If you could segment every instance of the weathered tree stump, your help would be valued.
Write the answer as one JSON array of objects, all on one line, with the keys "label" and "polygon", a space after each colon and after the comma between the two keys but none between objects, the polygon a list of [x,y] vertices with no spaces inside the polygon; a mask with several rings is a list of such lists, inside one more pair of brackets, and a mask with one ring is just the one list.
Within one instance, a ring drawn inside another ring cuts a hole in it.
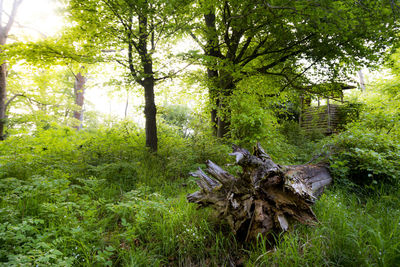
[{"label": "weathered tree stump", "polygon": [[213,178],[209,176],[200,169],[190,174],[200,179],[196,180],[201,190],[186,196],[189,202],[198,203],[200,207],[211,206],[217,211],[220,218],[226,220],[238,239],[245,242],[256,239],[259,234],[264,235],[286,231],[290,228],[293,221],[298,221],[304,224],[313,225],[318,220],[310,207],[318,195],[322,193],[324,187],[329,184],[332,180],[327,168],[321,165],[281,166],[273,162],[258,143],[254,148],[253,155],[245,149],[234,146],[232,155],[236,157],[236,163],[241,166],[243,171],[238,178],[225,171],[217,165],[210,161],[206,162],[207,166],[206,170]]}]

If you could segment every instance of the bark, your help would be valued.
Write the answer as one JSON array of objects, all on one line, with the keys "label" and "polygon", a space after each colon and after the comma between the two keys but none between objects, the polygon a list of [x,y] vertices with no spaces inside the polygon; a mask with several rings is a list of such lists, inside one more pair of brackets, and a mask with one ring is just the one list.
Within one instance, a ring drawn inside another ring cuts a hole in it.
[{"label": "bark", "polygon": [[139,37],[138,52],[140,56],[141,62],[143,69],[144,78],[141,84],[143,86],[145,95],[145,120],[146,146],[149,147],[152,152],[157,152],[158,142],[157,136],[156,113],[157,113],[154,96],[154,88],[155,82],[153,68],[153,63],[151,55],[147,48],[149,35],[148,30],[148,20],[146,15],[139,15]]},{"label": "bark", "polygon": [[232,76],[226,71],[222,69],[218,60],[223,59],[229,59],[230,61],[234,61],[241,35],[235,31],[230,38],[225,35],[225,43],[229,43],[226,55],[222,55],[220,48],[220,42],[216,25],[216,20],[215,11],[211,10],[210,12],[204,15],[204,20],[206,27],[205,34],[207,42],[205,48],[205,55],[211,58],[216,62],[210,62],[206,72],[211,85],[209,91],[209,95],[212,105],[211,116],[211,120],[215,135],[220,138],[226,137],[229,132],[230,124],[230,111],[226,101],[232,93],[235,86],[234,85]]},{"label": "bark", "polygon": [[78,130],[82,129],[83,116],[84,94],[85,89],[86,77],[84,77],[80,72],[75,76],[74,91],[75,99],[75,103],[78,107],[79,105],[79,110],[75,110],[74,113],[74,118],[80,121],[79,125],[73,127]]},{"label": "bark", "polygon": [[218,72],[208,68],[207,71],[207,75],[209,79],[209,82],[212,84],[209,89],[209,96],[211,107],[211,123],[213,131],[214,136],[217,136],[218,132],[218,109],[220,102],[219,104],[218,93],[218,89],[213,85],[215,84],[218,77]]},{"label": "bark", "polygon": [[[216,29],[215,16],[214,12],[210,12],[204,15],[204,20],[206,25],[206,29],[207,43],[205,49],[205,55],[214,58],[212,59],[217,59],[220,55],[219,45],[217,31]],[[218,134],[218,117],[217,113],[219,105],[217,80],[219,75],[217,70],[211,66],[207,66],[207,74],[209,81],[211,85],[209,89],[209,97],[212,105],[211,112],[211,121],[215,136],[219,135]]]},{"label": "bark", "polygon": [[[7,116],[6,112],[7,92],[7,81],[6,83],[7,75],[7,62],[1,62],[0,69],[0,140],[5,140],[5,129]],[[5,13],[3,9],[3,2],[4,1],[0,0],[0,45],[3,46],[6,44],[8,35],[14,22],[19,5],[21,4],[23,0],[14,0],[11,12],[8,16],[8,20],[3,27],[3,13]],[[0,53],[4,52],[0,48]]]},{"label": "bark", "polygon": [[[4,132],[7,118],[6,117],[6,110],[7,90],[7,63],[4,63],[0,65],[0,140],[4,140],[5,138],[5,134]],[[4,45],[5,41],[1,40],[0,41],[0,45]]]},{"label": "bark", "polygon": [[7,89],[6,91],[7,85],[6,79],[7,73],[7,65],[8,64],[4,63],[0,65],[0,140],[4,140],[5,139],[5,135],[6,115],[6,107]]},{"label": "bark", "polygon": [[230,130],[231,111],[228,102],[232,94],[235,87],[231,73],[227,71],[221,70],[219,80],[219,87],[221,91],[220,96],[219,102],[219,106],[220,114],[218,118],[218,124],[217,137],[221,138],[228,137]]},{"label": "bark", "polygon": [[129,103],[129,92],[127,91],[126,101],[125,106],[124,117],[126,120],[127,116]]},{"label": "bark", "polygon": [[145,125],[146,139],[146,146],[150,148],[152,152],[157,152],[157,145],[158,141],[157,137],[156,114],[157,113],[154,98],[154,79],[145,79],[144,83],[145,97],[145,115],[146,121]]},{"label": "bark", "polygon": [[289,230],[295,221],[310,225],[316,224],[317,219],[310,206],[332,180],[327,168],[321,165],[282,166],[274,163],[258,143],[252,155],[247,150],[234,146],[234,151],[231,155],[236,156],[236,163],[242,167],[242,172],[237,178],[210,161],[206,161],[209,176],[200,169],[191,174],[198,178],[197,183],[201,189],[195,193],[187,195],[187,201],[198,204],[202,207],[209,206],[215,209],[219,217],[227,222],[238,239],[243,242],[254,241],[260,234],[268,238],[271,234]]}]

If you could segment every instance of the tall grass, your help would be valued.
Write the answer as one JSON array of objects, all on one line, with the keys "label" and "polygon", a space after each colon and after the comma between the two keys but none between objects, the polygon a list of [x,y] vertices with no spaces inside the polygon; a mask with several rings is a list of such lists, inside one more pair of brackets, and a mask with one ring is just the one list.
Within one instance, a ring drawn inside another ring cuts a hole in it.
[{"label": "tall grass", "polygon": [[398,266],[400,262],[400,211],[399,206],[400,202],[399,191],[388,194],[371,196],[370,198],[362,198],[340,187],[326,193],[316,203],[314,209],[320,223],[314,227],[308,227],[300,226],[292,231],[278,238],[278,244],[275,249],[266,248],[263,242],[259,242],[258,246],[251,252],[248,266],[353,266]]}]

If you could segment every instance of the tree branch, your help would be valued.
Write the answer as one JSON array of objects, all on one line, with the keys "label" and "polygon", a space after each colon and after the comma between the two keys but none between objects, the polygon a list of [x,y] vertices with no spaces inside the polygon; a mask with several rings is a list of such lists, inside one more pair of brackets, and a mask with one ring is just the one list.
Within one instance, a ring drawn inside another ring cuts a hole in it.
[{"label": "tree branch", "polygon": [[230,39],[229,34],[230,24],[231,20],[227,18],[227,13],[229,13],[228,16],[230,16],[230,13],[228,1],[225,1],[224,3],[223,14],[223,18],[222,16],[223,23],[225,26],[224,40],[229,50],[231,49],[230,44]]},{"label": "tree branch", "polygon": [[197,37],[193,32],[189,32],[189,33],[192,38],[203,50],[204,52],[206,49],[206,48]]},{"label": "tree branch", "polygon": [[194,63],[188,63],[186,66],[180,69],[165,76],[159,78],[155,78],[154,81],[158,81],[163,80],[174,77],[176,75],[184,70],[193,64]]},{"label": "tree branch", "polygon": [[288,10],[291,10],[296,12],[297,14],[297,9],[293,7],[278,6],[274,6],[269,3],[265,1],[263,1],[265,6],[269,8],[270,9]]},{"label": "tree branch", "polygon": [[[132,43],[129,42],[128,47],[128,64],[127,66],[123,64],[122,65],[129,68],[131,74],[135,81],[139,83],[139,84],[143,86],[143,81],[138,77],[137,72],[133,64],[133,50]],[[118,63],[122,64],[120,62]]]},{"label": "tree branch", "polygon": [[291,53],[286,55],[271,63],[267,65],[257,69],[258,72],[264,72],[269,69],[274,67],[280,63],[282,63],[289,59],[290,58],[299,54],[303,52],[304,50],[305,49],[301,49],[299,50],[294,51]]},{"label": "tree branch", "polygon": [[262,52],[258,53],[259,49],[265,44],[267,38],[266,38],[256,47],[251,55],[247,57],[240,61],[240,62],[244,62],[241,65],[242,67],[246,65],[254,59],[260,56],[270,54],[277,53],[281,53],[290,50],[295,47],[299,45],[313,37],[316,34],[312,33],[304,38],[296,42],[295,42],[284,48],[270,51],[269,52],[267,48],[265,48]]},{"label": "tree branch", "polygon": [[248,48],[253,38],[253,36],[249,36],[251,37],[248,37],[245,43],[241,49],[238,56],[236,58],[234,63],[240,62],[241,59]]},{"label": "tree branch", "polygon": [[5,109],[6,111],[10,103],[16,99],[16,98],[21,96],[22,97],[27,97],[23,94],[16,94],[12,96],[5,104]]},{"label": "tree branch", "polygon": [[4,32],[5,36],[7,36],[15,20],[15,15],[16,17],[17,10],[19,6],[22,2],[24,0],[14,0],[12,10],[8,21],[5,27],[4,28]]},{"label": "tree branch", "polygon": [[31,30],[35,31],[40,34],[43,38],[47,38],[47,35],[42,32],[39,30],[33,27],[23,25],[17,21],[13,22],[20,28],[30,29]]},{"label": "tree branch", "polygon": [[286,78],[288,82],[284,87],[280,89],[280,93],[281,92],[286,89],[289,85],[292,85],[293,87],[293,82],[301,76],[305,74],[311,67],[315,65],[318,61],[315,61],[303,71],[295,76],[294,78],[289,80],[287,76]]},{"label": "tree branch", "polygon": [[125,29],[125,30],[130,32],[133,37],[137,38],[133,32],[132,29],[132,27],[130,27],[130,24],[133,22],[131,21],[130,20],[128,25],[126,22],[121,16],[115,9],[113,6],[109,1],[110,0],[103,0],[104,3],[108,6],[111,11],[117,18],[123,26]]}]

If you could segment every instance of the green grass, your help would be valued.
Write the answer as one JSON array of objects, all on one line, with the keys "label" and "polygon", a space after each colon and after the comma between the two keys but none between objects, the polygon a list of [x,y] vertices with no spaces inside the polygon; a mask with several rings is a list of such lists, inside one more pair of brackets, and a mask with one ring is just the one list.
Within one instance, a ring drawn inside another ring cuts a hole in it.
[{"label": "green grass", "polygon": [[400,201],[399,192],[393,192],[389,194],[360,199],[356,194],[348,192],[341,188],[337,188],[324,194],[314,207],[319,222],[317,226],[311,227],[300,226],[291,232],[280,237],[276,249],[266,249],[262,242],[251,252],[248,266],[270,265],[277,266],[398,266],[400,262]]},{"label": "green grass", "polygon": [[383,191],[368,197],[361,197],[342,188],[337,187],[326,192],[313,208],[320,222],[314,227],[297,225],[288,233],[276,237],[276,245],[273,249],[262,237],[257,244],[243,246],[238,244],[226,225],[220,222],[209,209],[197,209],[196,205],[187,203],[186,194],[197,190],[193,179],[186,174],[198,167],[208,158],[220,164],[226,163],[228,147],[200,137],[184,139],[164,129],[160,137],[161,149],[156,157],[143,149],[143,133],[127,125],[116,128],[77,133],[63,129],[56,129],[40,132],[36,136],[16,137],[0,143],[0,265],[13,266],[226,266],[240,262],[246,266],[395,266],[400,264],[400,204],[399,191]]}]

